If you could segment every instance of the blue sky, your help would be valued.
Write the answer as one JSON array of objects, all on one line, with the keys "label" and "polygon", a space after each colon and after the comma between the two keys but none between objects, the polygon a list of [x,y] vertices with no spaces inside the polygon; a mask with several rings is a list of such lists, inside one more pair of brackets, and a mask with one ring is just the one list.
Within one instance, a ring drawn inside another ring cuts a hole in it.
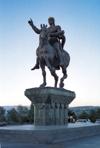
[{"label": "blue sky", "polygon": [[[42,82],[42,78],[41,69],[37,70],[33,72],[30,70],[35,64],[36,56],[35,52],[38,46],[39,42],[39,35],[35,34],[35,33],[28,24],[28,20],[31,18],[36,26],[40,29],[40,24],[43,23],[48,25],[48,17],[53,16],[55,19],[55,24],[60,26],[65,32],[66,39],[66,43],[64,49],[68,51],[71,57],[71,61],[68,70],[68,77],[65,81],[65,89],[75,91],[76,95],[76,99],[69,106],[80,106],[89,105],[100,106],[100,1],[98,0],[44,0],[0,0],[0,70],[0,106],[5,105],[30,105],[30,101],[24,96],[25,89],[29,88],[38,87]],[[47,86],[54,86],[54,80],[47,68]],[[57,71],[59,78],[62,77],[61,71]]]}]

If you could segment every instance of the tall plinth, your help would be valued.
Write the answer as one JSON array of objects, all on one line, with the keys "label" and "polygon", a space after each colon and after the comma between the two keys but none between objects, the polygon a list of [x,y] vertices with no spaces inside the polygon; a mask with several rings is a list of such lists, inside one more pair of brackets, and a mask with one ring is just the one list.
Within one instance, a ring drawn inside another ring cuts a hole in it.
[{"label": "tall plinth", "polygon": [[40,126],[53,125],[63,125],[68,124],[68,105],[72,102],[75,97],[75,93],[71,91],[64,89],[48,87],[44,87],[46,88],[36,88],[26,89],[25,94],[25,95],[34,105],[34,125]]}]

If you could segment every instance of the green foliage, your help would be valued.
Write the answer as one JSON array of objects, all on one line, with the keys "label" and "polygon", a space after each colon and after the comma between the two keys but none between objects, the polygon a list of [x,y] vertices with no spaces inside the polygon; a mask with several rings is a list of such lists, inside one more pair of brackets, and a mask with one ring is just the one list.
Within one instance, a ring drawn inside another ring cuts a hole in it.
[{"label": "green foliage", "polygon": [[27,116],[28,114],[28,108],[24,106],[20,105],[18,105],[17,110],[19,114],[23,116]]},{"label": "green foliage", "polygon": [[96,118],[99,119],[100,119],[100,108],[98,108],[96,112]]},{"label": "green foliage", "polygon": [[6,109],[5,111],[4,107],[0,107],[0,121],[6,121],[6,117],[7,117],[7,121],[9,122],[10,121],[16,122],[22,124],[29,123],[27,122],[32,122],[33,124],[34,120],[34,106],[31,102],[30,109],[27,108],[27,107],[20,105],[17,106],[17,109],[13,108],[7,111],[7,114],[5,117],[5,113]]},{"label": "green foliage", "polygon": [[18,114],[15,108],[13,108],[7,111],[7,120],[10,121],[19,122]]},{"label": "green foliage", "polygon": [[93,110],[90,110],[90,113],[88,114],[84,111],[83,113],[79,115],[78,119],[90,119],[90,121],[94,123],[96,120],[96,119],[100,119],[100,108],[98,108],[97,111]]},{"label": "green foliage", "polygon": [[68,116],[73,116],[74,113],[73,110],[68,109]]},{"label": "green foliage", "polygon": [[73,110],[68,109],[68,116],[73,116],[74,119],[77,120],[77,116],[76,115],[73,111]]},{"label": "green foliage", "polygon": [[89,117],[89,115],[84,111],[83,113],[78,116],[78,119],[88,119]]},{"label": "green foliage", "polygon": [[96,111],[94,110],[90,110],[89,119],[92,120],[90,121],[94,123],[96,120]]},{"label": "green foliage", "polygon": [[75,113],[73,115],[73,120],[74,118],[76,122],[77,118],[77,117]]},{"label": "green foliage", "polygon": [[34,122],[34,107],[33,103],[31,103],[28,115],[29,122]]},{"label": "green foliage", "polygon": [[28,115],[29,111],[27,107],[20,105],[17,107],[17,109],[19,121],[22,125],[23,124],[27,122],[29,122]]},{"label": "green foliage", "polygon": [[4,107],[1,106],[0,109],[0,121],[6,121],[5,111]]}]

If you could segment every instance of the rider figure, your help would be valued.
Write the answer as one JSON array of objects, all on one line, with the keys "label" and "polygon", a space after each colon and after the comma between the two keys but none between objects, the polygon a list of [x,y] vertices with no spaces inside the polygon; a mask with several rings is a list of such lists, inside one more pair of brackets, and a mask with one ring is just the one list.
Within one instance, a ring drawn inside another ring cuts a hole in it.
[{"label": "rider figure", "polygon": [[[51,46],[52,46],[56,49],[58,57],[60,61],[60,65],[59,63],[60,66],[64,64],[63,53],[62,55],[64,44],[65,44],[65,40],[64,31],[61,31],[61,27],[60,26],[56,26],[55,23],[55,19],[53,17],[49,17],[48,22],[50,26],[51,27],[47,28],[47,31],[49,35],[48,40]],[[38,34],[40,34],[40,30],[34,26],[33,21],[32,20],[28,21],[28,22],[34,31]],[[36,65],[30,70],[39,69],[39,61],[37,57]],[[62,42],[60,44],[60,40],[61,38]]]}]

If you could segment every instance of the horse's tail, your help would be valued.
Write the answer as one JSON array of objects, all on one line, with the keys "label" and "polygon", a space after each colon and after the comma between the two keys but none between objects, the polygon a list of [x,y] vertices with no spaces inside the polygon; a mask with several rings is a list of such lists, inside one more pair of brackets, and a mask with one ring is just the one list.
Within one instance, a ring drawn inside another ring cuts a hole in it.
[{"label": "horse's tail", "polygon": [[70,62],[70,56],[68,52],[64,50],[63,49],[63,54],[64,62],[66,66],[67,68]]}]

